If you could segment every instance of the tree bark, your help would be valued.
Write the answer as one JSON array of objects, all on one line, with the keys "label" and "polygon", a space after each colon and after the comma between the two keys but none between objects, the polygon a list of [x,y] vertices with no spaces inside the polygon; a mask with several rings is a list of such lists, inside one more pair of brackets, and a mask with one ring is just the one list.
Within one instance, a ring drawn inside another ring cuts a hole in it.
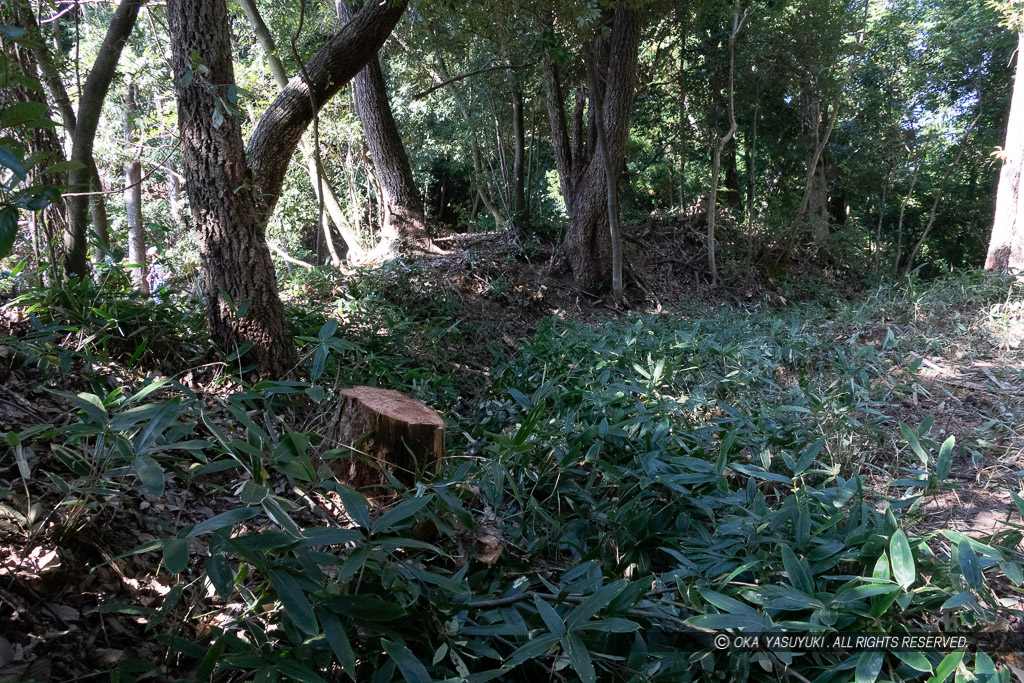
[{"label": "tree bark", "polygon": [[995,217],[985,265],[985,269],[1005,273],[1018,273],[1024,269],[1024,185],[1021,180],[1024,173],[1024,71],[1022,67],[1021,52],[1024,48],[1024,27],[1018,33],[1017,63],[1005,144],[1003,150],[1003,160],[997,192]]},{"label": "tree bark", "polygon": [[623,288],[623,268],[621,235],[619,227],[619,212],[617,180],[618,176],[609,153],[609,145],[605,128],[603,98],[597,71],[596,60],[592,52],[587,58],[588,89],[591,103],[598,147],[596,151],[601,158],[606,184],[607,208],[612,261],[612,297],[617,303],[624,299]]},{"label": "tree bark", "polygon": [[[127,163],[125,169],[125,187],[124,191],[128,232],[128,263],[134,265],[131,275],[134,284],[145,294],[149,294],[149,285],[145,236],[142,212],[142,165],[140,160],[136,158]],[[136,89],[133,83],[128,84],[125,106],[125,126],[124,139],[125,145],[129,148],[137,144],[136,125],[135,119],[138,109],[136,98]]]},{"label": "tree bark", "polygon": [[[569,129],[559,67],[547,56],[544,63],[548,113],[552,132],[552,144],[562,190],[570,220],[564,244],[564,249],[577,286],[586,290],[595,290],[612,284],[612,242],[609,222],[606,166],[600,155],[595,154],[596,131],[593,115],[584,134],[582,100],[577,98],[571,134]],[[608,143],[606,147],[609,164],[616,175],[621,175],[625,161],[625,150],[635,83],[641,26],[639,10],[629,9],[621,2],[603,12],[601,29],[610,27],[609,39],[601,40],[594,51],[598,80],[604,84],[603,121]]]},{"label": "tree bark", "polygon": [[[229,23],[225,0],[169,0],[168,7],[184,175],[191,205],[201,261],[201,286],[207,301],[207,317],[212,339],[228,353],[252,345],[243,362],[254,362],[259,378],[283,378],[297,362],[297,353],[285,328],[283,305],[278,295],[276,275],[264,234],[265,225],[258,214],[255,194],[248,171],[238,115],[227,115],[219,126],[214,124],[216,96],[227,100],[227,87],[234,82]],[[209,69],[205,75],[191,69],[190,54],[194,51]],[[182,77],[192,72],[191,82],[183,86]]]},{"label": "tree bark", "polygon": [[121,0],[112,18],[98,54],[83,87],[72,138],[71,160],[79,162],[80,167],[68,172],[67,223],[64,236],[65,252],[65,278],[87,276],[88,219],[89,193],[93,173],[92,154],[95,135],[105,99],[115,72],[122,49],[133,29],[144,0]]},{"label": "tree bark", "polygon": [[[207,300],[207,319],[213,341],[226,350],[248,348],[258,378],[284,377],[297,361],[297,354],[285,326],[283,306],[278,295],[276,277],[265,237],[265,223],[277,202],[290,158],[317,110],[365,65],[392,29],[406,6],[405,0],[370,5],[338,31],[305,66],[314,95],[312,99],[304,78],[293,78],[261,117],[247,147],[243,149],[238,117],[229,113],[218,126],[213,123],[220,103],[227,101],[227,88],[234,82],[229,24],[225,0],[169,0],[168,7],[184,172],[201,259],[201,284]],[[205,62],[206,73],[191,69],[192,50]]]},{"label": "tree bark", "polygon": [[[428,241],[423,201],[415,184],[410,164],[388,100],[386,84],[378,56],[374,55],[362,70],[355,75],[353,82],[356,106],[371,160],[384,193],[384,217],[381,228],[381,241],[372,251],[374,258],[386,258],[395,255],[399,246]],[[351,21],[354,13],[345,0],[338,0],[336,7],[339,19],[343,21]]]},{"label": "tree bark", "polygon": [[384,211],[381,232],[381,244],[373,250],[380,256],[392,255],[397,246],[427,241],[423,202],[415,183],[403,143],[388,102],[384,77],[378,58],[374,56],[367,65],[354,79],[356,103],[370,158],[383,191]]},{"label": "tree bark", "polygon": [[[271,215],[279,197],[288,164],[304,132],[312,121],[314,114],[307,87],[301,77],[294,77],[274,100],[260,119],[246,146],[246,154],[252,174],[252,183],[260,192],[257,217],[263,223]],[[407,6],[408,0],[385,0],[370,3],[323,45],[307,63],[306,68],[313,86],[315,101],[320,108],[361,70],[383,44]]]}]

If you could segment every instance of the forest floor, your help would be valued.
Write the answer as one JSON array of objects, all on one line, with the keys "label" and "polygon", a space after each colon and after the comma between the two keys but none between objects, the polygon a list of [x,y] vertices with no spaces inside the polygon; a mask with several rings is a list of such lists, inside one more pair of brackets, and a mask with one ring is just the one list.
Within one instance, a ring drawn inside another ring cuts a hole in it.
[{"label": "forest floor", "polygon": [[[918,294],[899,304],[885,298],[893,293],[886,287],[871,291],[842,291],[834,317],[821,322],[820,334],[838,343],[871,345],[882,354],[890,378],[912,377],[911,390],[883,410],[888,441],[870,462],[879,494],[898,471],[895,444],[901,440],[899,422],[915,424],[928,415],[936,417],[936,431],[943,439],[952,434],[972,453],[970,459],[959,461],[951,476],[958,488],[933,492],[922,504],[921,527],[953,529],[964,533],[990,535],[1002,529],[1013,505],[1009,490],[1020,490],[1024,467],[1024,312],[1020,298],[1024,287],[1008,289],[1005,301],[979,300],[968,284],[959,283],[959,290],[936,292],[942,306],[934,306],[923,283]],[[422,256],[417,266],[458,296],[460,324],[496,326],[507,351],[515,354],[545,317],[595,322],[636,312],[686,318],[705,318],[724,308],[733,313],[785,307],[790,301],[762,277],[734,277],[728,285],[711,288],[705,273],[702,237],[677,218],[654,218],[628,232],[626,253],[630,272],[626,306],[614,306],[604,297],[583,293],[574,287],[566,267],[550,249],[539,249],[532,258],[522,259],[522,248],[504,233],[455,235],[437,241],[448,254]],[[496,359],[484,345],[465,349],[481,366]],[[843,307],[879,315],[874,321],[840,311]]]},{"label": "forest floor", "polygon": [[[283,290],[297,312],[308,317],[308,340],[326,317],[337,319],[347,345],[326,387],[367,383],[401,388],[440,410],[449,422],[450,450],[465,457],[487,453],[503,423],[482,421],[503,412],[507,368],[524,367],[573,334],[615,334],[645,325],[706,329],[723,348],[714,379],[685,386],[688,392],[723,398],[755,388],[773,420],[786,411],[811,415],[832,459],[857,461],[874,496],[894,501],[915,499],[906,525],[920,534],[943,528],[986,539],[1005,532],[1024,471],[1024,294],[1020,285],[967,276],[928,283],[891,284],[795,303],[768,282],[732,278],[730,285],[711,289],[704,278],[698,239],[668,220],[651,220],[631,231],[626,254],[633,274],[628,294],[630,311],[573,288],[569,275],[547,247],[516,245],[504,235],[453,235],[436,241],[448,253],[420,256],[321,284],[294,283]],[[134,479],[127,468],[102,474],[88,462],[87,444],[98,458],[104,443],[84,426],[96,405],[107,433],[124,413],[123,396],[155,377],[176,379],[193,397],[178,403],[161,428],[177,419],[237,430],[239,416],[214,400],[233,389],[222,364],[196,357],[186,366],[168,367],[166,357],[145,363],[148,351],[102,355],[96,340],[121,335],[116,324],[61,320],[59,307],[50,307],[53,328],[32,321],[23,304],[3,308],[0,347],[0,431],[10,433],[0,463],[0,680],[171,680],[190,671],[189,657],[204,660],[203,650],[190,646],[230,620],[204,603],[213,589],[191,591],[202,572],[183,584],[167,572],[170,550],[160,539],[239,506],[236,473],[211,471],[207,485],[196,486],[188,467],[169,465],[159,491]],[[944,488],[907,484],[936,465],[910,447],[899,423],[915,428],[934,417],[929,436],[937,443],[955,435],[956,454]],[[295,429],[312,434],[324,426],[322,410],[293,415]],[[300,526],[322,523],[324,514],[315,507],[291,512]],[[289,478],[275,474],[270,487],[281,496],[292,490]],[[210,552],[193,537],[185,546],[195,558],[210,558]],[[798,406],[785,404],[801,390],[811,398]],[[544,369],[566,356],[553,352]],[[717,364],[713,349],[700,362]]]}]

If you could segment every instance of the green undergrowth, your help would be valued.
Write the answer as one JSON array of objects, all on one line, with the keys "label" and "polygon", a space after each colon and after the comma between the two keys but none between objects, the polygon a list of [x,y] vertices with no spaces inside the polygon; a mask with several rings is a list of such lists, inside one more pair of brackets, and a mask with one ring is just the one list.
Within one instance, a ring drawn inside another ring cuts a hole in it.
[{"label": "green undergrowth", "polygon": [[[192,491],[217,491],[225,507],[130,552],[155,559],[174,587],[157,607],[105,606],[144,618],[149,633],[175,653],[169,668],[200,680],[517,681],[857,680],[1009,680],[1009,672],[985,653],[735,652],[695,646],[695,635],[712,631],[868,632],[893,633],[983,628],[1007,616],[1021,595],[1021,499],[1002,532],[980,539],[949,531],[915,532],[922,500],[958,485],[948,475],[976,455],[972,434],[938,435],[928,414],[900,424],[889,408],[921,389],[915,374],[930,343],[982,338],[986,321],[1010,324],[1020,292],[1012,282],[968,274],[931,284],[881,288],[858,302],[797,306],[771,311],[730,309],[697,318],[633,315],[595,325],[549,318],[521,350],[492,368],[472,405],[462,404],[449,377],[420,370],[368,322],[373,311],[387,330],[423,339],[449,328],[456,312],[442,294],[422,293],[418,307],[380,310],[393,293],[377,292],[369,306],[355,290],[339,306],[343,315],[303,335],[309,382],[264,382],[216,402],[170,380],[149,380],[129,390],[66,395],[79,410],[76,424],[58,434],[44,426],[7,435],[11,451],[30,469],[27,453],[53,449],[32,475],[53,485],[35,504],[66,511],[63,528],[109,504],[134,505],[142,490],[161,497],[171,472]],[[447,414],[450,456],[436,475],[422,472],[385,512],[332,478],[327,462],[359,455],[321,449],[316,431],[294,416],[295,395],[326,412],[337,385],[380,383],[413,392]],[[57,534],[54,515],[35,514],[39,534]],[[867,473],[890,478],[891,487],[867,487]]]},{"label": "green undergrowth", "polygon": [[2,308],[18,311],[31,328],[29,332],[4,341],[20,347],[46,365],[50,362],[60,366],[62,374],[69,374],[72,360],[83,361],[88,368],[106,364],[114,364],[134,372],[153,370],[169,373],[194,365],[203,357],[207,338],[201,300],[176,289],[161,289],[149,298],[132,289],[127,271],[118,265],[98,267],[97,282],[88,279],[31,288],[5,302]]}]

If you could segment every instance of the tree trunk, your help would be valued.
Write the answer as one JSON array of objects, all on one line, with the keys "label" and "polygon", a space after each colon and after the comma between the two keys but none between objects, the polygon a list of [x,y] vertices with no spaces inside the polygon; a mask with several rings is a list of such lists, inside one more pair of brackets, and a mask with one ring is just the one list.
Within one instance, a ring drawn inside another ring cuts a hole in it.
[{"label": "tree trunk", "polygon": [[801,95],[803,114],[803,125],[805,144],[805,159],[807,176],[810,180],[810,188],[807,202],[806,219],[814,244],[821,246],[827,241],[829,232],[828,213],[828,195],[824,167],[824,153],[819,151],[822,116],[818,86],[815,78],[805,85]]},{"label": "tree trunk", "polygon": [[[202,269],[201,282],[207,301],[207,317],[211,335],[222,348],[232,350],[250,346],[257,377],[283,377],[296,363],[297,355],[286,328],[274,270],[265,236],[265,223],[277,203],[290,159],[316,112],[356,74],[383,43],[405,9],[406,1],[372,3],[338,31],[306,64],[313,97],[304,78],[293,78],[263,114],[243,152],[238,116],[229,112],[219,126],[213,124],[218,100],[227,101],[227,88],[234,83],[229,24],[225,0],[170,0],[168,7],[184,172],[197,235]],[[193,51],[205,62],[206,73],[194,73],[190,56]],[[212,98],[208,89],[213,89],[219,96]]]},{"label": "tree trunk", "polygon": [[[234,82],[229,24],[225,0],[168,0],[168,15],[173,55],[183,166],[201,260],[201,286],[207,301],[207,318],[212,338],[224,351],[233,352],[252,344],[244,360],[255,363],[257,375],[262,378],[283,378],[297,362],[296,350],[285,327],[283,306],[278,295],[276,277],[248,171],[238,115],[227,115],[219,126],[214,124],[216,98],[207,89],[216,89],[218,96],[227,100],[227,87]],[[194,51],[210,71],[203,75],[191,69],[190,54]],[[191,72],[191,82],[183,86],[182,77]]]},{"label": "tree trunk", "polygon": [[[382,187],[385,202],[380,244],[371,251],[375,258],[387,258],[395,254],[399,246],[428,240],[423,202],[414,181],[408,158],[388,100],[386,84],[378,56],[374,55],[353,80],[356,107],[371,159]],[[336,7],[340,21],[350,21],[354,14],[345,0],[338,0]]]},{"label": "tree trunk", "polygon": [[92,179],[92,154],[95,135],[104,102],[122,50],[135,24],[143,0],[121,0],[112,18],[96,59],[83,86],[72,138],[71,160],[78,162],[81,166],[68,172],[67,225],[64,236],[65,250],[65,278],[85,277],[87,273],[88,221],[89,192]]},{"label": "tree trunk", "polygon": [[897,237],[892,272],[894,277],[898,275],[900,265],[902,256],[903,242],[903,231],[905,212],[907,206],[912,197],[920,169],[920,162],[916,148],[913,162],[914,168],[914,172],[909,185],[907,193],[902,202],[899,213],[897,227]]},{"label": "tree trunk", "polygon": [[[20,0],[17,5],[17,25],[26,30],[32,40],[32,52],[38,67],[40,79],[48,91],[68,133],[74,140],[74,134],[77,124],[77,116],[46,42],[40,31],[30,4],[25,0]],[[90,154],[87,164],[89,175],[89,191],[93,193],[89,198],[93,227],[100,242],[108,251],[111,247],[109,233],[109,222],[103,194],[104,189],[95,161]],[[93,252],[92,259],[94,263],[101,263],[105,257],[102,251],[98,249]]]},{"label": "tree trunk", "polygon": [[820,162],[811,177],[811,187],[808,201],[807,218],[813,242],[818,246],[822,246],[827,242],[829,234],[828,195],[824,170]]},{"label": "tree trunk", "polygon": [[[142,165],[140,159],[133,159],[125,167],[125,198],[128,235],[128,262],[134,265],[131,275],[134,284],[145,294],[149,294],[149,285],[145,236],[142,211]],[[135,116],[137,112],[136,93],[135,85],[131,83],[128,86],[125,107],[125,145],[129,148],[137,144]]]},{"label": "tree trunk", "polygon": [[[824,134],[820,136],[813,154],[808,160],[806,177],[802,200],[785,241],[782,251],[777,261],[781,262],[791,254],[795,244],[797,236],[807,217],[812,194],[816,183],[815,174],[818,167],[818,162],[828,142],[838,117],[844,93],[852,77],[855,68],[859,61],[858,57],[855,53],[851,59],[836,95]],[[868,13],[870,0],[865,0],[863,12],[863,26],[856,45],[858,51],[863,45],[866,37],[868,25]]]},{"label": "tree trunk", "polygon": [[343,390],[324,442],[332,448],[350,448],[350,457],[332,461],[331,466],[336,475],[348,485],[369,495],[382,494],[388,491],[388,474],[407,486],[412,486],[418,473],[436,470],[445,454],[445,423],[436,412],[419,402],[393,390],[361,386]]},{"label": "tree trunk", "polygon": [[171,214],[173,222],[177,225],[181,223],[182,218],[180,200],[180,184],[176,164],[172,161],[166,162],[167,178],[167,189]]},{"label": "tree trunk", "polygon": [[514,230],[521,234],[526,234],[529,229],[529,218],[526,207],[525,188],[525,130],[524,97],[520,77],[517,71],[513,71],[512,78],[512,98],[513,152],[512,185],[510,213]]},{"label": "tree trunk", "polygon": [[[715,227],[718,207],[717,197],[722,151],[734,137],[738,127],[735,116],[734,95],[735,60],[735,41],[747,16],[746,10],[740,17],[738,1],[733,16],[732,28],[728,40],[729,63],[726,86],[727,101],[726,105],[729,127],[725,135],[714,140],[712,167],[712,176],[708,199],[708,223],[707,236],[708,262],[712,285],[717,285],[716,241]],[[733,161],[735,164],[735,153],[733,153]]]},{"label": "tree trunk", "polygon": [[596,60],[592,52],[587,58],[588,89],[592,108],[598,148],[597,153],[601,158],[606,184],[607,213],[609,225],[609,236],[611,244],[612,268],[612,297],[617,303],[624,299],[623,288],[623,268],[621,236],[619,226],[619,213],[617,181],[619,173],[615,169],[609,151],[607,135],[604,123],[604,114],[603,97],[597,73]]},{"label": "tree trunk", "polygon": [[135,266],[132,270],[131,275],[133,283],[145,294],[149,294],[149,283],[145,236],[142,211],[142,194],[141,190],[142,172],[142,163],[137,159],[131,161],[126,165],[125,174],[126,187],[125,192],[126,212],[128,232],[128,262]]},{"label": "tree trunk", "polygon": [[[7,65],[11,71],[5,75],[7,85],[4,92],[4,106],[18,102],[31,102],[47,105],[39,89],[29,87],[12,70],[17,67],[23,79],[38,79],[40,66],[37,55],[22,44],[11,43],[6,45],[12,60]],[[54,127],[38,126],[25,131],[26,135],[22,140],[29,157],[47,158],[47,166],[65,161],[64,149]],[[26,179],[29,185],[44,185],[58,188],[66,183],[63,174],[44,172],[45,166],[27,168]],[[58,220],[43,221],[46,248],[54,254],[53,233],[53,222],[66,225],[59,213],[61,206],[52,203],[44,211]],[[11,25],[22,23],[13,9],[0,4],[0,23]],[[36,212],[29,212],[34,251],[41,252],[38,218]],[[49,265],[55,269],[56,263],[52,258]],[[37,268],[40,263],[37,256]]]},{"label": "tree trunk", "polygon": [[985,265],[985,269],[1005,273],[1016,273],[1024,269],[1024,186],[1021,179],[1024,174],[1024,69],[1022,65],[1021,52],[1024,48],[1024,29],[1020,29],[1015,80],[1003,154],[1003,160],[997,192],[995,217]]},{"label": "tree trunk", "polygon": [[381,244],[373,250],[380,256],[392,255],[398,246],[427,241],[423,202],[415,183],[402,140],[387,99],[386,86],[379,60],[375,55],[354,79],[357,109],[371,159],[383,192],[384,214],[381,230]]},{"label": "tree trunk", "polygon": [[[569,130],[559,69],[549,57],[544,60],[548,110],[552,133],[552,144],[569,219],[564,249],[577,286],[586,290],[595,290],[612,285],[612,242],[609,221],[606,170],[606,163],[595,151],[596,134],[594,118],[590,117],[585,135],[583,131],[582,100],[578,98],[573,118],[573,131]],[[607,140],[607,164],[617,176],[622,174],[625,162],[625,149],[635,82],[641,25],[640,12],[617,3],[613,9],[604,10],[601,30],[610,27],[609,39],[601,40],[594,50],[598,80],[603,84],[603,119]]]},{"label": "tree trunk", "polygon": [[494,220],[496,229],[501,230],[504,224],[504,219],[486,189],[486,182],[484,176],[480,148],[478,142],[474,136],[470,141],[471,152],[471,156],[474,168],[474,174],[477,184],[477,191],[481,201]]}]

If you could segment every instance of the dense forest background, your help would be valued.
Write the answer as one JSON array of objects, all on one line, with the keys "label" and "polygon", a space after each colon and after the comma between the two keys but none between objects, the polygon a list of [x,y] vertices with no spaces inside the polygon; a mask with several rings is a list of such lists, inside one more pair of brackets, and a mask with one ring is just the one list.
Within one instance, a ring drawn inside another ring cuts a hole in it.
[{"label": "dense forest background", "polygon": [[[1018,652],[992,635],[1021,633],[1024,419],[1024,187],[1024,77],[1018,78],[1024,11],[1019,1],[650,0],[518,1],[3,0],[0,4],[0,503],[0,680],[603,681],[1007,681],[1024,676]],[[713,635],[764,633],[972,633],[979,651],[715,649]]]},{"label": "dense forest background", "polygon": [[[1015,34],[1006,28],[1007,7],[951,2],[935,7],[908,2],[881,5],[792,3],[780,7],[691,2],[638,5],[640,35],[618,194],[623,223],[634,224],[653,216],[706,215],[715,145],[730,129],[730,87],[735,131],[721,149],[719,239],[729,276],[796,262],[861,274],[871,271],[901,272],[925,264],[928,273],[982,263],[988,246],[1014,73]],[[580,59],[594,31],[610,31],[597,3],[447,6],[427,2],[404,13],[379,56],[385,105],[391,110],[427,220],[435,234],[511,228],[522,241],[559,241],[568,218],[553,148],[546,74],[558,75],[567,134],[576,133],[573,144],[596,146],[585,129],[587,76]],[[190,277],[198,266],[183,188],[167,18],[163,7],[147,7],[130,32],[102,109],[93,150],[110,220],[109,237],[97,232],[110,256],[127,255],[129,243],[124,168],[138,160],[144,173],[139,202],[146,243],[177,277]],[[316,265],[360,255],[377,244],[382,220],[382,188],[351,90],[321,104],[318,132],[322,180],[339,206],[327,209],[329,234],[318,226],[319,207],[307,164],[295,159],[266,229],[281,271],[290,267],[282,254]],[[65,97],[77,102],[80,83],[100,50],[115,6],[93,2],[74,12],[59,2],[52,8],[38,9],[51,74],[44,77],[33,47],[19,48],[27,75],[48,82],[34,97],[50,103],[52,77]],[[279,91],[267,54],[241,4],[230,6],[236,91],[226,97],[222,115],[237,116],[246,140]],[[255,9],[285,76],[294,75],[337,29],[337,10],[330,2]],[[31,256],[29,270],[57,276],[61,247],[50,253],[47,242],[60,234],[61,211],[54,208],[29,239],[4,226],[17,257]],[[734,14],[744,18],[730,45]],[[63,149],[29,151],[72,156]],[[57,126],[55,144],[70,128]],[[303,10],[303,31],[295,32]]]}]

